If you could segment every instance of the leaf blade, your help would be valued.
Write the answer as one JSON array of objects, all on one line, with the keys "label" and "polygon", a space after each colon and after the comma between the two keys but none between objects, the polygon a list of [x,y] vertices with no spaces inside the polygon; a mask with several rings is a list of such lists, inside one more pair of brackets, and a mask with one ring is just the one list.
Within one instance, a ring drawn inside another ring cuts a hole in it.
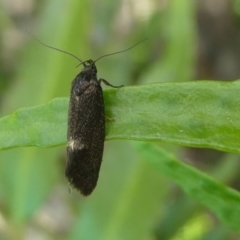
[{"label": "leaf blade", "polygon": [[[202,148],[213,148],[229,152],[240,153],[240,130],[239,126],[240,118],[240,106],[237,100],[240,87],[240,81],[231,82],[199,81],[197,82],[173,83],[152,84],[133,87],[125,87],[121,89],[107,89],[104,93],[107,121],[106,140],[121,139],[128,139],[142,141],[158,141]],[[18,119],[15,113],[4,118],[0,119],[0,149],[5,149],[18,146],[30,146],[51,147],[64,144],[66,142],[67,114],[68,98],[59,98],[53,100],[47,104],[31,108],[22,109],[18,110]],[[16,140],[11,139],[12,134],[16,134]],[[23,134],[25,130],[29,132]]]},{"label": "leaf blade", "polygon": [[148,143],[139,143],[134,145],[139,151],[144,158],[157,170],[167,176],[180,186],[186,193],[211,210],[227,225],[239,232],[240,223],[239,218],[240,214],[240,193],[228,187],[196,169],[180,161],[171,154],[158,147]]}]

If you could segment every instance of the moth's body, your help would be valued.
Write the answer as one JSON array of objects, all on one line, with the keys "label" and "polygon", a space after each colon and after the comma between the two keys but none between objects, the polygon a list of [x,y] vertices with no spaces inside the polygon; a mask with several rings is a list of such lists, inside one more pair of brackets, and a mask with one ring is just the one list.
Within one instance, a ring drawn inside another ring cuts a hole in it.
[{"label": "moth's body", "polygon": [[89,195],[96,186],[102,159],[105,135],[105,120],[104,107],[103,92],[100,83],[102,81],[97,79],[97,70],[93,61],[89,60],[84,66],[83,71],[79,73],[73,81],[72,84],[69,108],[68,121],[68,129],[67,138],[68,142],[67,147],[67,163],[65,173],[68,180],[72,186],[80,191],[84,195]]}]

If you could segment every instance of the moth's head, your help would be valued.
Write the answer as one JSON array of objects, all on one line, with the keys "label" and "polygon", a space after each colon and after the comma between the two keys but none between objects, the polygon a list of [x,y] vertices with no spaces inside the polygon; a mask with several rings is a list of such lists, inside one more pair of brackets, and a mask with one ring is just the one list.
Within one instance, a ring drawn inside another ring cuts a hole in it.
[{"label": "moth's head", "polygon": [[84,66],[83,72],[87,72],[91,71],[91,72],[96,74],[97,73],[97,69],[94,61],[92,60],[88,60],[86,61],[85,61],[82,63]]}]

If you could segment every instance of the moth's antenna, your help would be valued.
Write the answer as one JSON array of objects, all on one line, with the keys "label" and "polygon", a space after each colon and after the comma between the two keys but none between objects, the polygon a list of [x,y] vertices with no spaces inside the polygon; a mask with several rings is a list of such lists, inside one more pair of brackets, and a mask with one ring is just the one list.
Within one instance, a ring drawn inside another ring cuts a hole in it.
[{"label": "moth's antenna", "polygon": [[133,48],[143,42],[147,40],[147,38],[144,39],[130,47],[124,50],[118,51],[113,53],[107,54],[104,55],[96,59],[94,62],[95,63],[102,58],[113,55],[125,52]]},{"label": "moth's antenna", "polygon": [[25,29],[26,32],[31,36],[38,42],[44,46],[51,49],[64,53],[73,57],[82,63],[83,63],[83,61],[73,54],[69,52],[53,47],[46,44],[42,42],[36,37],[31,33]]}]

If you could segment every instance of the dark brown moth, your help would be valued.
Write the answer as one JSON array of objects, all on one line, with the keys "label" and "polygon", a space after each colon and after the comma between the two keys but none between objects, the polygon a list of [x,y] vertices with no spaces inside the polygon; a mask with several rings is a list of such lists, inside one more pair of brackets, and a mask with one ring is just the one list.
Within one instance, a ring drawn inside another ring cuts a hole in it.
[{"label": "dark brown moth", "polygon": [[90,194],[96,186],[101,165],[104,145],[105,133],[105,118],[103,92],[101,86],[101,81],[110,86],[117,87],[110,84],[105,79],[97,79],[97,69],[93,60],[89,60],[82,63],[84,68],[75,78],[72,83],[69,106],[68,120],[67,147],[67,163],[65,173],[68,180],[73,187],[79,190],[82,194],[86,196]]},{"label": "dark brown moth", "polygon": [[102,160],[105,136],[105,117],[103,93],[101,83],[102,82],[109,86],[116,88],[123,87],[121,86],[114,86],[107,82],[106,80],[97,78],[97,69],[95,63],[102,58],[108,56],[127,51],[146,40],[145,39],[127,49],[109,54],[103,55],[94,61],[92,60],[83,61],[74,55],[70,53],[48,45],[40,41],[33,35],[27,31],[26,31],[41,44],[47,47],[67,54],[77,59],[84,68],[76,77],[72,82],[70,97],[68,117],[67,144],[67,160],[65,172],[65,175],[72,187],[73,187],[80,191],[82,195],[86,196],[91,194],[97,183]]}]

